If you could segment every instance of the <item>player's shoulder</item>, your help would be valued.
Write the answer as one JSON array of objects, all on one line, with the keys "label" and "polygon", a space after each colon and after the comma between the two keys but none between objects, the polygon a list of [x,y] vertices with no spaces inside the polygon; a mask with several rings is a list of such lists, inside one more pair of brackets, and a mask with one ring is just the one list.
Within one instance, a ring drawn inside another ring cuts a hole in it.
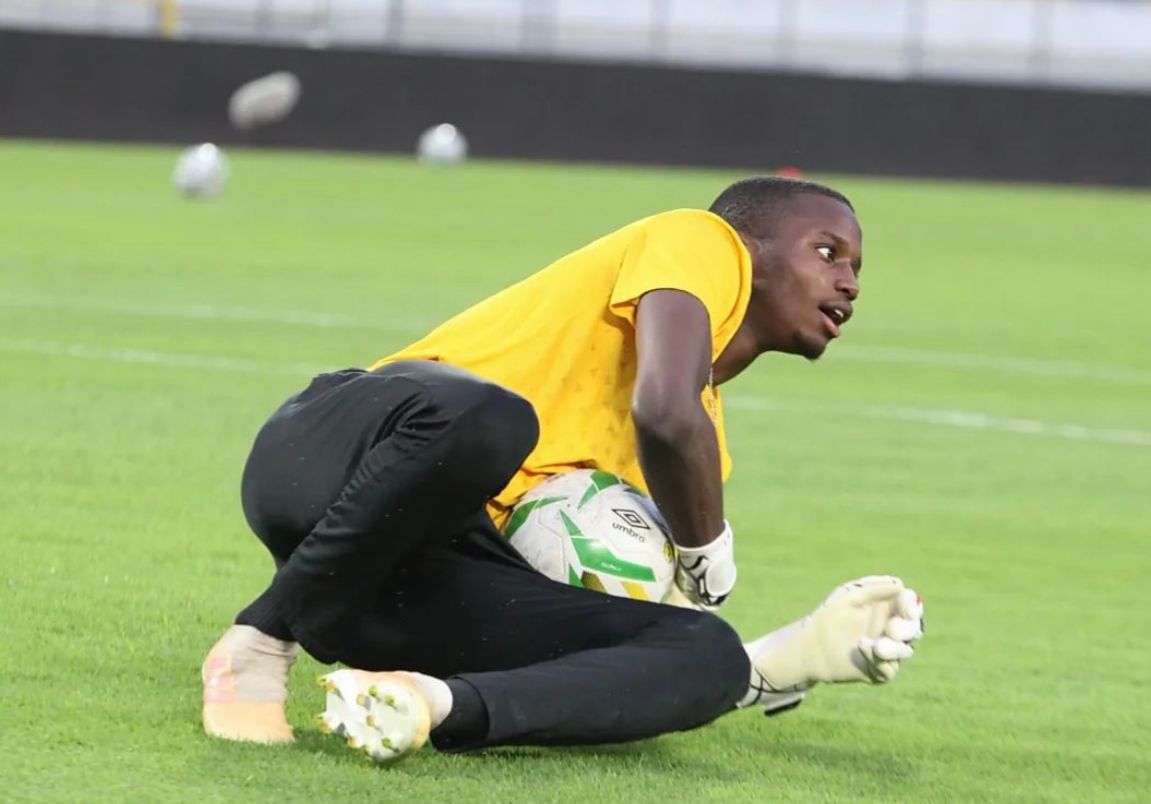
[{"label": "player's shoulder", "polygon": [[662,212],[644,219],[637,224],[645,236],[682,241],[691,241],[698,245],[712,244],[718,247],[737,247],[740,242],[738,234],[723,218],[706,210],[687,208],[681,208]]},{"label": "player's shoulder", "polygon": [[670,229],[683,228],[694,230],[719,232],[734,235],[735,231],[723,218],[707,210],[688,208],[678,208],[652,215],[639,222],[643,225],[650,228]]}]

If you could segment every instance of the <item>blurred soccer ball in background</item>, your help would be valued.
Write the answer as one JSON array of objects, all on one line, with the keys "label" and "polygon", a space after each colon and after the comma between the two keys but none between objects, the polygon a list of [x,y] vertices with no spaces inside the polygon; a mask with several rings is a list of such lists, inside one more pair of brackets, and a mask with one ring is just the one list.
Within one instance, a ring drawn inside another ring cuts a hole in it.
[{"label": "blurred soccer ball in background", "polygon": [[417,157],[421,162],[440,165],[459,163],[466,159],[468,151],[468,145],[465,137],[455,126],[449,123],[442,123],[424,130],[417,143]]},{"label": "blurred soccer ball in background", "polygon": [[234,92],[229,101],[228,112],[231,124],[241,130],[255,129],[284,119],[289,116],[299,101],[302,87],[297,76],[289,71],[278,71],[245,83]]},{"label": "blurred soccer ball in background", "polygon": [[648,497],[613,474],[588,469],[565,472],[533,487],[517,504],[507,524],[506,535],[514,548],[537,570],[554,580],[618,596],[651,601],[663,601],[674,581],[675,552],[660,514]]},{"label": "blurred soccer ball in background", "polygon": [[182,195],[189,198],[209,199],[218,195],[226,185],[230,172],[227,158],[221,149],[209,142],[186,149],[180,156],[172,175],[173,184]]}]

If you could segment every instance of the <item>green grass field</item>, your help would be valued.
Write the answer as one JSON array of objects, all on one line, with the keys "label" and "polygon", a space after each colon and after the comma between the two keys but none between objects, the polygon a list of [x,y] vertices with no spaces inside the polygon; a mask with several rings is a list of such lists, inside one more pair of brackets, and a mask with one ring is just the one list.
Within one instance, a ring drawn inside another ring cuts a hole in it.
[{"label": "green grass field", "polygon": [[748,638],[805,612],[839,581],[878,571],[903,574],[928,600],[929,635],[893,687],[818,689],[800,711],[778,719],[738,712],[705,729],[628,746],[575,750],[501,750],[473,756],[419,755],[397,769],[377,769],[311,724],[322,698],[310,659],[295,668],[290,713],[300,738],[292,747],[263,748],[212,742],[200,734],[198,666],[207,647],[268,578],[271,564],[239,513],[238,478],[251,438],[268,413],[315,370],[365,364],[414,338],[430,325],[590,239],[643,215],[678,206],[706,206],[733,173],[484,163],[431,171],[405,159],[235,151],[232,184],[218,203],[185,203],[167,185],[174,150],[3,142],[0,154],[0,800],[605,802],[890,801],[1145,801],[1151,786],[1151,700],[1148,695],[1151,553],[1151,316],[1151,196],[1139,193],[833,178],[855,201],[864,224],[866,259],[858,315],[820,364],[769,356],[725,389],[735,466],[727,507],[738,534],[741,583],[725,614]]}]

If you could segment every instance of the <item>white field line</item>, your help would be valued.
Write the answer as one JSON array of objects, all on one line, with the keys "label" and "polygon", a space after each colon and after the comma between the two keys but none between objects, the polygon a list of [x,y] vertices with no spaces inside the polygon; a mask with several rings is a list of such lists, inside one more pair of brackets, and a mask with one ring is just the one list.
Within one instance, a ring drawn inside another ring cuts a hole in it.
[{"label": "white field line", "polygon": [[966,411],[897,407],[868,407],[861,409],[862,414],[870,417],[974,429],[998,431],[1071,440],[1151,447],[1151,432],[1124,429],[1094,428],[1071,424],[1058,424],[1026,419],[994,417],[989,415]]},{"label": "white field line", "polygon": [[[888,420],[1061,439],[1151,448],[1151,431],[1084,427],[1079,425],[1051,423],[1030,419],[995,417],[977,412],[892,406],[826,407],[777,402],[769,398],[733,395],[725,403],[732,408],[794,412],[809,412],[816,410]],[[132,349],[108,349],[81,344],[25,339],[0,339],[0,351],[131,364],[143,364],[169,368],[299,377],[301,381],[324,369],[316,366],[286,364],[276,365],[255,360]]]},{"label": "white field line", "polygon": [[[382,312],[379,319],[367,320],[344,314],[301,310],[269,309],[198,304],[173,305],[126,302],[103,299],[0,294],[0,307],[64,311],[71,310],[124,316],[278,324],[325,328],[360,328],[420,334],[439,322],[434,320],[397,316]],[[1151,371],[1125,367],[1002,356],[979,355],[922,349],[847,344],[835,344],[830,356],[853,361],[911,365],[972,371],[989,371],[1006,374],[1104,382],[1123,385],[1151,386]]]},{"label": "white field line", "polygon": [[1142,447],[1151,447],[1151,432],[1126,429],[1100,428],[1011,417],[1001,417],[970,411],[892,406],[828,406],[779,402],[767,398],[734,395],[725,399],[726,406],[739,409],[805,413],[818,412],[967,429],[1011,433],[1038,437]]},{"label": "white field line", "polygon": [[1088,364],[1069,361],[1053,361],[1003,356],[990,356],[893,347],[862,346],[850,344],[836,344],[829,354],[837,358],[860,361],[903,364],[960,369],[997,371],[1003,373],[1074,379],[1084,379],[1122,384],[1151,386],[1151,371],[1114,366]]},{"label": "white field line", "polygon": [[299,364],[288,364],[276,365],[249,359],[152,351],[129,348],[104,348],[81,344],[28,339],[16,339],[0,338],[0,351],[15,353],[26,353],[130,364],[146,364],[169,368],[217,371],[264,375],[307,377],[328,369],[322,367]]},{"label": "white field line", "polygon": [[284,309],[267,309],[206,304],[148,304],[89,298],[71,298],[13,295],[0,294],[0,306],[15,308],[90,312],[123,316],[211,321],[225,321],[249,323],[269,323],[324,328],[363,328],[415,332],[430,328],[435,322],[382,314],[379,320],[367,321],[346,314]]}]

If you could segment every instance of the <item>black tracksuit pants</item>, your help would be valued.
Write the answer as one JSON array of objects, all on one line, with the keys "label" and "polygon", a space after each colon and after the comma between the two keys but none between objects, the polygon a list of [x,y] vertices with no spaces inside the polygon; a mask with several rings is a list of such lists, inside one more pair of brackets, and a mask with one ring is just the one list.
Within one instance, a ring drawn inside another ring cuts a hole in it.
[{"label": "black tracksuit pants", "polygon": [[393,363],[375,372],[348,370],[321,375],[278,409],[257,436],[243,475],[242,498],[247,521],[275,558],[278,569],[270,588],[236,619],[277,637],[296,640],[321,662],[339,661],[361,669],[402,669],[466,681],[478,693],[487,714],[487,733],[450,746],[463,749],[508,744],[562,745],[626,741],[702,725],[730,709],[747,690],[750,665],[737,635],[724,621],[710,614],[610,596],[553,582],[531,568],[505,540],[485,512],[485,503],[504,487],[536,444],[539,424],[529,401],[458,368],[422,361]]}]

